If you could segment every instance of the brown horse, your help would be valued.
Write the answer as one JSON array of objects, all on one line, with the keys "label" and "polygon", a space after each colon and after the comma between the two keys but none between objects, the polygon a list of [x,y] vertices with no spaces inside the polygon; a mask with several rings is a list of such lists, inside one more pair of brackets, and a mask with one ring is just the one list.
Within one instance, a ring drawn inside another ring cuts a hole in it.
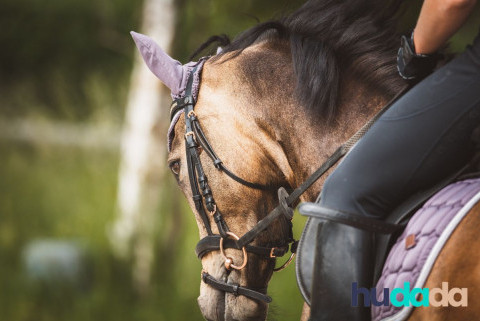
[{"label": "brown horse", "polygon": [[[332,154],[338,146],[347,140],[391,98],[406,85],[396,72],[395,57],[398,35],[394,32],[395,20],[393,13],[397,8],[397,2],[388,7],[385,2],[365,4],[360,2],[354,5],[332,0],[319,2],[312,1],[283,20],[261,24],[244,33],[220,54],[206,61],[201,76],[201,83],[194,111],[208,141],[228,169],[247,181],[271,187],[267,190],[252,188],[236,181],[214,166],[206,152],[199,148],[198,154],[218,209],[232,232],[239,236],[244,235],[272,210],[278,203],[276,189],[283,187],[290,191],[298,186]],[[479,215],[470,215],[457,229],[440,255],[424,287],[441,287],[441,282],[448,281],[451,287],[468,287],[472,299],[478,292],[479,276],[474,273],[480,262],[476,248],[480,239],[475,236],[480,220]],[[265,320],[269,304],[244,296],[222,291],[201,281],[198,303],[206,320]],[[266,289],[275,265],[275,260],[247,253],[248,264],[242,269],[226,269],[224,256],[218,251],[211,251],[202,257],[203,270],[217,280],[251,289]],[[175,128],[171,151],[168,158],[169,165],[195,214],[201,239],[208,235],[205,223],[193,201],[186,150],[185,130],[186,120],[181,116]],[[480,310],[471,299],[467,308],[416,308],[410,320],[472,320],[479,318]],[[267,247],[277,244],[288,238],[289,227],[285,220],[278,219],[255,238],[252,244]],[[314,201],[319,193],[324,179],[320,179],[302,197],[302,201]],[[238,266],[245,260],[242,251],[230,248],[224,253]],[[212,215],[207,218],[214,234],[220,234]],[[478,212],[480,208],[476,206],[472,212]]]}]

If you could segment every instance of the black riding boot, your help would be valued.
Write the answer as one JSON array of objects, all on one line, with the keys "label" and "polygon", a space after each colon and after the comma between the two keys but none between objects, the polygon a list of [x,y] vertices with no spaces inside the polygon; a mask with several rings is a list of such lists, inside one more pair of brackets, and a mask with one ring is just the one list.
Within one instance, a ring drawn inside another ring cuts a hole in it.
[{"label": "black riding boot", "polygon": [[[369,289],[373,286],[374,258],[374,233],[340,223],[313,218],[311,219],[320,221],[320,224],[310,224],[317,227],[315,256],[313,270],[311,294],[311,321],[363,321],[371,319],[369,306],[365,307],[363,294],[356,298],[359,306],[352,306],[352,287]],[[299,211],[305,215],[311,215],[308,209],[302,211],[302,206]],[[317,212],[320,205],[315,204]]]}]

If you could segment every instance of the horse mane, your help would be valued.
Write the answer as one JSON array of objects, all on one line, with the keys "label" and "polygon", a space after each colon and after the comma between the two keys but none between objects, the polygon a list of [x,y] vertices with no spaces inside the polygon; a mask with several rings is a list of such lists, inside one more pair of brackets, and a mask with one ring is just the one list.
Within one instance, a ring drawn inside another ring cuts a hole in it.
[{"label": "horse mane", "polygon": [[400,43],[397,24],[401,0],[309,0],[297,10],[282,18],[261,23],[243,32],[224,48],[222,53],[212,58],[216,60],[228,53],[232,53],[228,59],[234,58],[242,53],[244,49],[259,41],[288,42],[290,46],[294,74],[296,79],[295,92],[300,104],[329,119],[336,115],[341,86],[342,76],[352,75],[368,86],[374,88],[387,97],[391,97],[406,85],[396,72],[396,53]]}]

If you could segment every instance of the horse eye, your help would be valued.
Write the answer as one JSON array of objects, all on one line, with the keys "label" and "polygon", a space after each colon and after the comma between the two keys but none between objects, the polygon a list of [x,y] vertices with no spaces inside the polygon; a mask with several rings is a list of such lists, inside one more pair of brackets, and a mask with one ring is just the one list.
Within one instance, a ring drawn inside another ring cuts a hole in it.
[{"label": "horse eye", "polygon": [[172,161],[169,165],[170,170],[172,171],[174,175],[178,176],[180,171],[180,161],[178,160],[174,160],[176,161]]}]

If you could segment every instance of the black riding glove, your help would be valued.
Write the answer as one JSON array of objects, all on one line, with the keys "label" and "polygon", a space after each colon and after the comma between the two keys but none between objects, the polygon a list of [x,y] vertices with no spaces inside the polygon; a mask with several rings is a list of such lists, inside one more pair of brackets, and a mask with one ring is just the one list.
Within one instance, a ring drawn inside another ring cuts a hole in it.
[{"label": "black riding glove", "polygon": [[397,57],[397,68],[399,73],[401,77],[407,80],[414,80],[418,81],[422,79],[431,73],[435,67],[437,63],[438,59],[438,54],[424,55],[426,54],[416,54],[413,39],[413,32],[412,37],[408,38],[405,36],[401,36],[401,46],[399,49]]}]

